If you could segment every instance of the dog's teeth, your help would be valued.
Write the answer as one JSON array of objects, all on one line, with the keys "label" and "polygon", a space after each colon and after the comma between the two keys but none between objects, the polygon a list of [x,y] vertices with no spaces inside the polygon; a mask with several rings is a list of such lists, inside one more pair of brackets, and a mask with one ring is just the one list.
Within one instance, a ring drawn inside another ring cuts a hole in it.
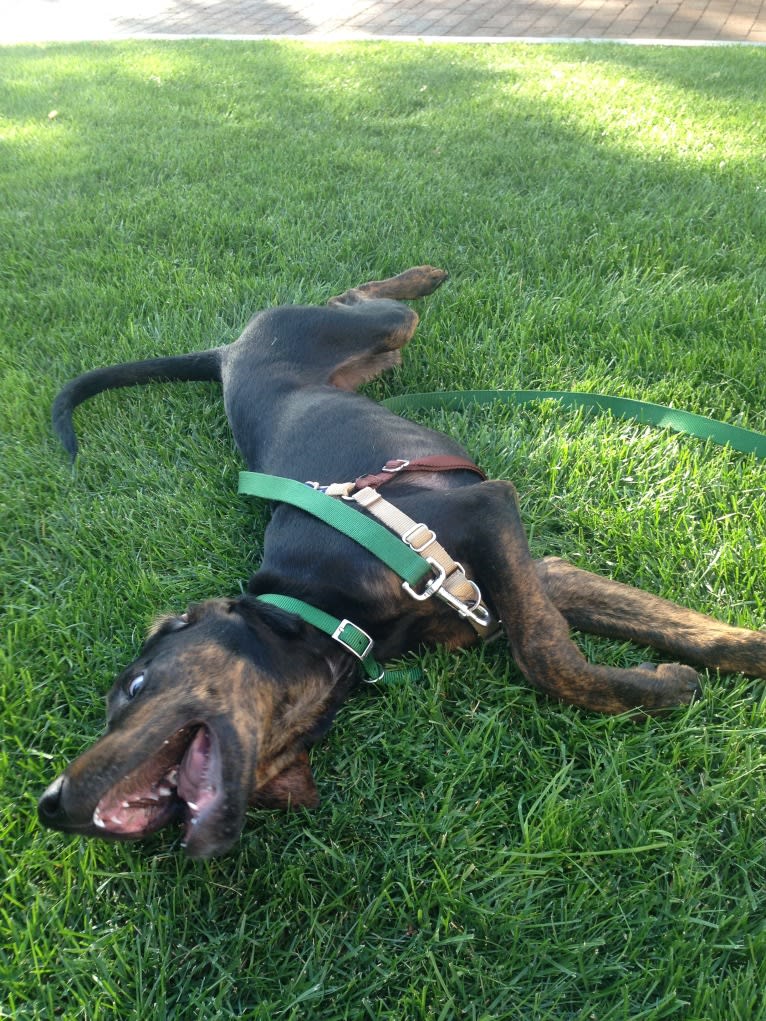
[{"label": "dog's teeth", "polygon": [[167,773],[164,778],[166,782],[172,786],[176,786],[178,777],[178,766],[171,768]]},{"label": "dog's teeth", "polygon": [[173,792],[172,788],[166,785],[167,784],[163,784],[158,787],[158,791],[159,795],[164,796],[162,797],[170,796]]},{"label": "dog's teeth", "polygon": [[189,808],[192,812],[195,812],[199,810],[199,805],[191,801],[187,801],[187,804]]},{"label": "dog's teeth", "polygon": [[104,822],[98,809],[95,809],[93,816],[93,822],[97,827],[102,828],[106,828],[106,823]]}]

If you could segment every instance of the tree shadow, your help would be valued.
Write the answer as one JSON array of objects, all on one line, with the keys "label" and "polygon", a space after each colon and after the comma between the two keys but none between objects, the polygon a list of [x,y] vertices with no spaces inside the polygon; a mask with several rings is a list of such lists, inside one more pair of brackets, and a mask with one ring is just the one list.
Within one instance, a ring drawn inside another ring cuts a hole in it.
[{"label": "tree shadow", "polygon": [[[138,43],[123,43],[116,56],[109,48],[72,47],[79,60],[62,74],[16,82],[14,115],[23,120],[57,104],[67,132],[55,166],[32,160],[30,173],[57,195],[67,180],[66,200],[84,216],[90,211],[75,204],[80,191],[104,202],[98,181],[108,182],[108,222],[122,225],[94,244],[103,248],[103,272],[121,276],[121,259],[137,250],[154,253],[154,272],[165,272],[172,287],[175,263],[185,266],[192,295],[201,265],[207,281],[200,300],[212,308],[220,284],[225,318],[239,322],[252,301],[320,300],[329,283],[336,291],[363,277],[398,272],[404,264],[438,260],[477,283],[481,302],[497,291],[496,314],[515,315],[507,280],[520,275],[555,296],[575,265],[593,288],[616,291],[621,280],[632,296],[641,277],[668,296],[667,280],[681,290],[741,272],[730,252],[752,251],[752,265],[759,263],[757,235],[764,216],[756,190],[710,160],[679,160],[657,148],[635,145],[627,119],[615,119],[615,104],[633,102],[618,91],[619,69],[603,86],[614,90],[609,124],[592,111],[578,115],[565,96],[578,87],[574,71],[585,62],[632,68],[640,81],[665,76],[691,97],[702,87],[714,98],[736,89],[736,79],[710,77],[743,57],[754,70],[764,62],[760,52],[675,51],[577,45],[556,48],[544,62],[553,72],[547,93],[530,96],[523,87],[532,67],[521,54],[506,60],[494,48],[395,47],[376,42],[327,49],[317,61],[303,48],[275,41],[232,50],[226,42],[181,43],[148,51]],[[707,328],[695,321],[663,327],[677,344],[684,331]],[[574,316],[570,329],[587,329],[586,317]],[[148,317],[168,315],[160,307],[147,309]],[[686,197],[700,181],[696,205]],[[745,95],[739,108],[759,103]],[[29,57],[42,67],[43,52]]]}]

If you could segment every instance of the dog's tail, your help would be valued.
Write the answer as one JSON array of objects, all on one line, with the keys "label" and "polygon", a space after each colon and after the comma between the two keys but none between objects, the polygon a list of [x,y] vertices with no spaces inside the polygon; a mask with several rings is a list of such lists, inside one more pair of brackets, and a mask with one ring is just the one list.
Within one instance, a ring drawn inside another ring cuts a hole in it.
[{"label": "dog's tail", "polygon": [[105,390],[153,382],[174,381],[221,381],[221,349],[212,349],[208,351],[177,356],[162,357],[120,364],[90,371],[73,379],[62,388],[55,398],[52,409],[52,423],[54,431],[73,462],[77,454],[77,441],[72,420],[73,410],[84,401]]}]

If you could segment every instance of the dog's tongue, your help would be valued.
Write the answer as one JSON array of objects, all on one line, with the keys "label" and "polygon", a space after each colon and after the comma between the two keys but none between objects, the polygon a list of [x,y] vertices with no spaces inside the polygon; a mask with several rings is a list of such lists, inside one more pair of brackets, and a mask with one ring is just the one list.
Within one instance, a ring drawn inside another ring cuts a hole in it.
[{"label": "dog's tongue", "polygon": [[221,829],[221,816],[224,806],[223,781],[220,754],[217,742],[209,729],[203,724],[197,728],[178,768],[176,783],[176,793],[180,802],[185,804],[185,833],[182,844],[191,857],[207,856],[214,852],[219,841]]},{"label": "dog's tongue", "polygon": [[209,731],[205,726],[200,726],[197,730],[185,753],[178,772],[177,793],[191,807],[193,814],[199,806],[200,800],[206,792],[209,796],[214,792],[209,789],[209,774],[211,743]]}]

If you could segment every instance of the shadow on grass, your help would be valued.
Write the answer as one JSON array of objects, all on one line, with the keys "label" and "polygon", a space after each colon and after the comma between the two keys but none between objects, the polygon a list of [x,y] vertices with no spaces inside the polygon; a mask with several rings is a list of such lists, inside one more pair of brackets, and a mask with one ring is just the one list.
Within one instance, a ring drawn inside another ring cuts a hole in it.
[{"label": "shadow on grass", "polygon": [[[208,271],[231,274],[230,251],[247,256],[254,271],[324,280],[328,255],[337,271],[356,264],[377,273],[397,267],[406,250],[459,267],[480,264],[488,280],[509,269],[508,254],[519,260],[518,272],[556,273],[556,265],[571,258],[588,261],[594,233],[628,221],[630,235],[597,256],[602,277],[623,268],[637,244],[662,253],[664,267],[717,272],[709,241],[720,237],[719,256],[734,231],[740,239],[758,228],[760,206],[731,173],[719,173],[714,153],[684,162],[659,140],[631,128],[631,95],[625,96],[612,72],[622,65],[637,71],[640,85],[655,76],[671,81],[686,93],[705,89],[713,99],[737,93],[720,66],[733,67],[731,55],[687,54],[682,62],[669,52],[580,46],[549,51],[550,71],[567,63],[576,75],[571,84],[551,76],[544,100],[527,89],[525,60],[494,59],[492,51],[396,48],[394,61],[383,63],[380,45],[334,49],[315,61],[302,49],[274,43],[237,49],[236,66],[227,61],[225,44],[202,43],[195,46],[57,48],[67,71],[17,77],[10,87],[11,119],[33,125],[36,154],[27,153],[23,165],[61,201],[62,226],[71,230],[72,216],[89,218],[88,199],[100,206],[118,256],[107,270],[117,274],[126,230],[144,251],[178,249],[177,258],[208,250]],[[607,75],[596,102],[606,102],[607,113],[572,106],[566,92],[578,89],[576,69],[601,62]],[[760,110],[757,98],[740,100],[740,116]],[[765,62],[751,51],[745,57],[755,77]],[[694,124],[694,110],[684,109],[681,129]],[[736,225],[728,220],[731,204],[742,209]],[[23,59],[43,67],[45,51]],[[690,205],[685,197],[699,185],[700,200]],[[45,115],[55,108],[57,120],[45,125]],[[46,156],[46,135],[54,158]]]}]

